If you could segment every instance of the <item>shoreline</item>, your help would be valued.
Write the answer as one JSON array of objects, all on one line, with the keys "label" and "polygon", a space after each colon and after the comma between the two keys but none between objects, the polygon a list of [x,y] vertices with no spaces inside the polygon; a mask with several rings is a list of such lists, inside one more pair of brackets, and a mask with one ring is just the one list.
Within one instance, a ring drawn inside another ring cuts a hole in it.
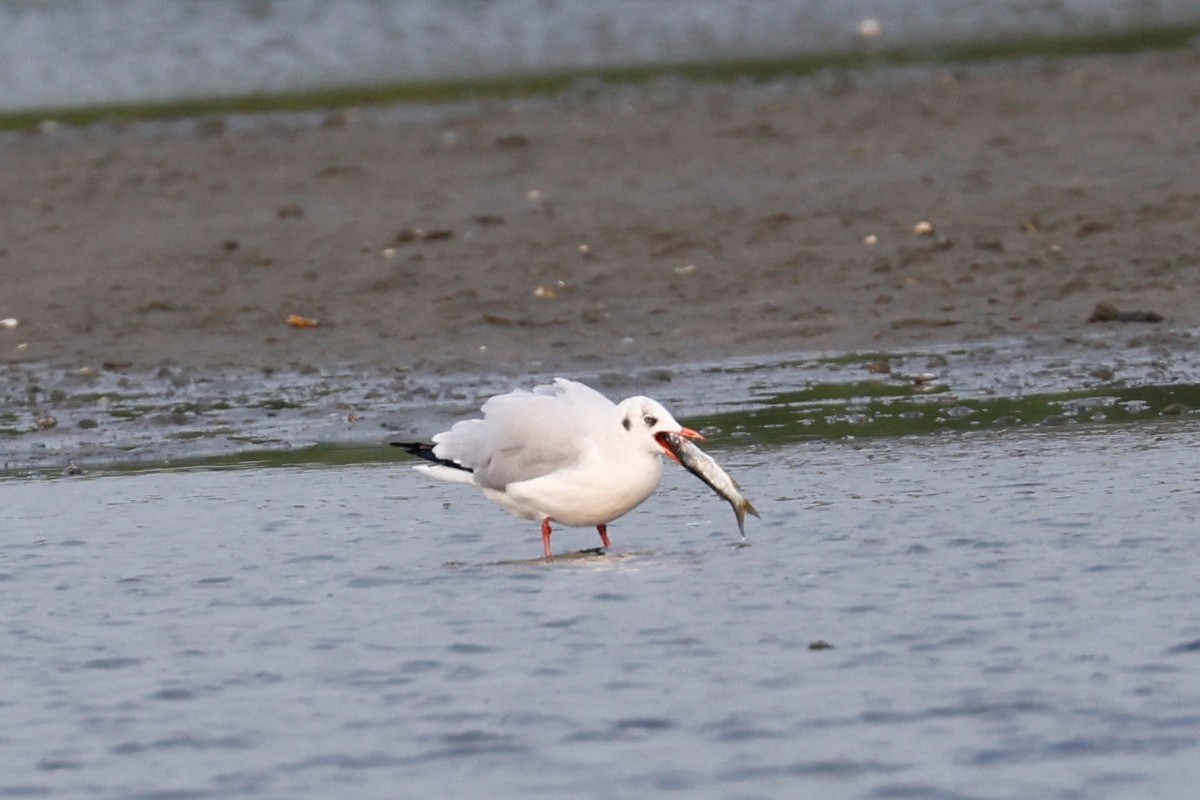
[{"label": "shoreline", "polygon": [[[801,354],[572,374],[614,399],[647,392],[674,408],[686,423],[704,431],[716,449],[858,441],[939,434],[1079,433],[1112,425],[1194,423],[1200,404],[1200,361],[1191,342],[1194,331],[1161,336],[1147,343],[1102,333],[1083,340],[1012,339],[969,346],[940,345],[889,353]],[[177,369],[148,374],[99,370],[52,372],[35,365],[10,365],[0,397],[0,479],[124,473],[168,469],[365,464],[409,459],[384,443],[392,438],[423,438],[477,412],[479,404],[491,395],[550,381],[555,374],[473,375],[469,380],[330,369],[319,374],[208,372]]]}]

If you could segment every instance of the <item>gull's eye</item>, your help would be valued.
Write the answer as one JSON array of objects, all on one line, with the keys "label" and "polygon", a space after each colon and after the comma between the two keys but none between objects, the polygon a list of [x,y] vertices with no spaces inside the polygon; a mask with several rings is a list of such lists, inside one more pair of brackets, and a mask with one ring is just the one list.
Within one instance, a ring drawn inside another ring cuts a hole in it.
[{"label": "gull's eye", "polygon": [[652,428],[656,425],[658,421],[656,417],[650,414],[648,414],[643,417],[643,421],[647,426]]}]

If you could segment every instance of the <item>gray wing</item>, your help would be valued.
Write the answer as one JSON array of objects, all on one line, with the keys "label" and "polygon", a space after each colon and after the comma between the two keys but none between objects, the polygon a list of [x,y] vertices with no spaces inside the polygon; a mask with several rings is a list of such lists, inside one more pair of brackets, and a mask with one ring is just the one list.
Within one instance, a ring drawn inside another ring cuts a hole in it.
[{"label": "gray wing", "polygon": [[436,455],[472,469],[476,483],[486,488],[502,490],[511,483],[533,479],[577,464],[589,444],[590,432],[600,424],[597,419],[611,414],[615,406],[600,394],[581,384],[557,378],[553,385],[535,387],[533,392],[520,390],[491,398],[482,407],[483,419],[464,420],[434,437]]}]

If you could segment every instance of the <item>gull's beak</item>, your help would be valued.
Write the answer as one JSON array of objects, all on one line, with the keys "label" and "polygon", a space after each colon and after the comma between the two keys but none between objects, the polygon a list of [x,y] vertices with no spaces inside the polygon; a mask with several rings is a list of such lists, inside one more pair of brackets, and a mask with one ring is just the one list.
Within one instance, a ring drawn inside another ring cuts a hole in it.
[{"label": "gull's beak", "polygon": [[[665,435],[657,434],[656,440],[667,456],[676,463],[683,465],[678,457],[668,444]],[[689,439],[694,439],[705,440],[705,437],[697,431],[689,428],[682,428],[677,434]]]}]

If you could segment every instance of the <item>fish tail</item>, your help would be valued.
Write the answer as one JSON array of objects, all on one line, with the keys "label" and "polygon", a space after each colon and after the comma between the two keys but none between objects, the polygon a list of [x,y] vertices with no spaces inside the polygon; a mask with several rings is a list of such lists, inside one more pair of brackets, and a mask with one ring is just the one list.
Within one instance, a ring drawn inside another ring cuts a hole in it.
[{"label": "fish tail", "polygon": [[746,539],[745,528],[744,528],[746,513],[748,512],[759,518],[759,513],[750,502],[743,497],[737,502],[731,502],[735,512],[736,519],[742,539]]}]

